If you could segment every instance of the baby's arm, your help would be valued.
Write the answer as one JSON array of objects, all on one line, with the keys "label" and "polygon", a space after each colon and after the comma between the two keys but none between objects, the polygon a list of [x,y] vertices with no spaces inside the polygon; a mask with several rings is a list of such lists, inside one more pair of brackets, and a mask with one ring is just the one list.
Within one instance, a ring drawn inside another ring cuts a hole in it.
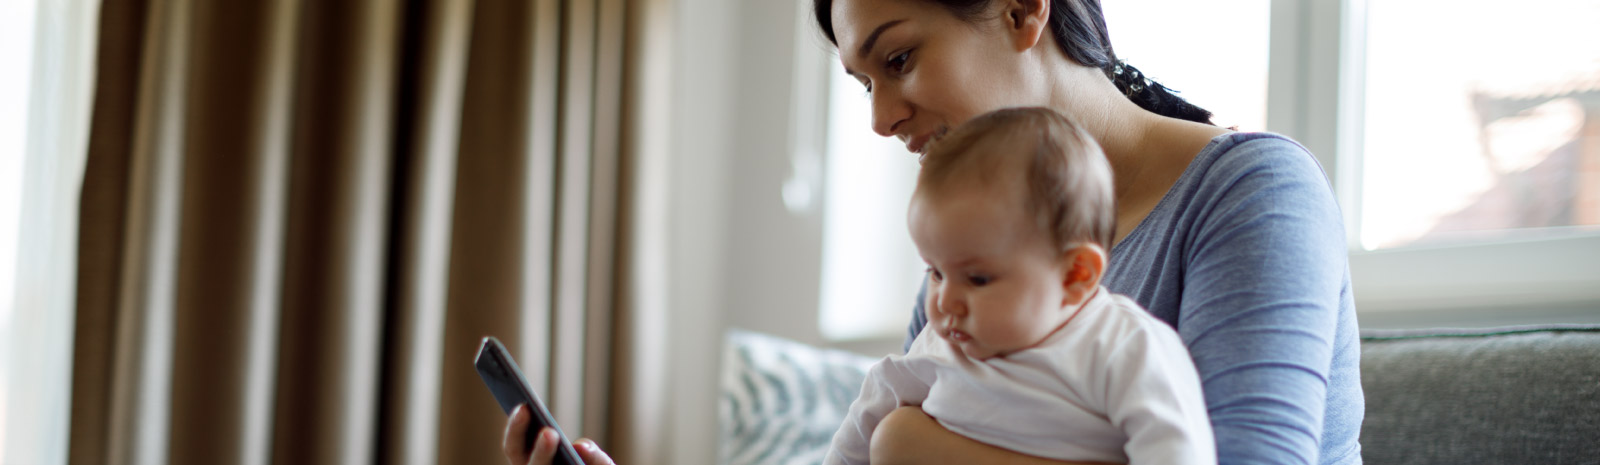
[{"label": "baby's arm", "polygon": [[1213,434],[1196,369],[1177,334],[1164,326],[1159,328],[1146,328],[1122,339],[1120,346],[1112,350],[1106,368],[1108,417],[1112,424],[1122,429],[1129,439],[1124,448],[1131,464],[1215,464],[1217,459]]},{"label": "baby's arm", "polygon": [[828,465],[869,463],[870,444],[873,432],[884,418],[897,408],[906,405],[920,405],[927,397],[933,377],[931,372],[932,364],[916,358],[917,346],[913,345],[912,352],[904,356],[890,355],[872,366],[864,381],[860,395],[851,405],[842,425],[836,433],[824,463]]}]

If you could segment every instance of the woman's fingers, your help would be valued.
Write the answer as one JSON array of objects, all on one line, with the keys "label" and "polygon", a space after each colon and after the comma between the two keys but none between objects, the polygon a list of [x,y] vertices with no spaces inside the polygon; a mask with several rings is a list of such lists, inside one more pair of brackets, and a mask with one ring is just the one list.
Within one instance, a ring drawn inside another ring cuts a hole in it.
[{"label": "woman's fingers", "polygon": [[585,438],[579,440],[574,443],[574,447],[586,465],[615,465],[614,461],[590,439]]},{"label": "woman's fingers", "polygon": [[502,442],[502,450],[509,463],[513,465],[528,463],[529,456],[524,440],[530,420],[529,414],[524,405],[518,405],[508,418]]},{"label": "woman's fingers", "polygon": [[[531,420],[531,415],[525,405],[518,405],[508,418],[502,443],[502,450],[509,463],[513,465],[541,465],[552,464],[561,438],[553,428],[545,427],[540,430],[533,444],[532,450],[527,450],[525,439]],[[586,465],[615,465],[613,460],[590,439],[584,438],[573,443],[574,448]]]},{"label": "woman's fingers", "polygon": [[559,442],[559,436],[553,428],[546,427],[540,430],[534,446],[533,451],[527,462],[528,465],[539,465],[552,464]]}]

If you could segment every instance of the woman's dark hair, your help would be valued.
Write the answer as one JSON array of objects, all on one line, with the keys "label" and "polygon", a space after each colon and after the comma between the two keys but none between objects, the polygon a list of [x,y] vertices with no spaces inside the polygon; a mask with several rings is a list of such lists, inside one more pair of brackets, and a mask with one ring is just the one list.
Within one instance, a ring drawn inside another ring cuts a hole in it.
[{"label": "woman's dark hair", "polygon": [[[1051,0],[1049,26],[1055,41],[1069,58],[1080,64],[1101,69],[1122,93],[1142,108],[1163,116],[1210,124],[1210,112],[1188,102],[1160,84],[1148,78],[1135,68],[1117,59],[1112,47],[1099,0]],[[985,10],[991,0],[928,0],[939,4],[964,21],[974,22]],[[813,0],[815,17],[821,30],[831,43],[837,46],[837,41],[831,21],[831,7],[834,0]]]}]

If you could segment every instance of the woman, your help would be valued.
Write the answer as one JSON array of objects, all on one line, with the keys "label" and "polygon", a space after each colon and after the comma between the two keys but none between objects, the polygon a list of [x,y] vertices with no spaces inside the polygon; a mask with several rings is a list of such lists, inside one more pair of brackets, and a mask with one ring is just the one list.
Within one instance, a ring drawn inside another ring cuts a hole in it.
[{"label": "woman", "polygon": [[[1209,124],[1209,113],[1179,99],[1115,59],[1098,0],[814,0],[819,27],[837,47],[843,66],[871,93],[874,131],[899,138],[914,152],[968,118],[1004,107],[1045,106],[1073,117],[1100,142],[1111,165],[1116,184],[1117,230],[1105,286],[1132,298],[1178,330],[1199,370],[1221,462],[1360,464],[1358,437],[1364,406],[1359,377],[1359,345],[1340,214],[1319,166],[1306,150],[1288,139],[1268,134],[1235,133]],[[914,407],[903,407],[884,420],[874,438],[875,455],[901,458],[908,463],[1054,463],[988,446],[952,433]],[[506,444],[519,448],[524,416],[508,421]],[[916,335],[926,322],[919,297],[909,334]],[[544,436],[531,463],[543,463],[552,438]],[[609,463],[602,452],[585,442],[591,463]],[[528,461],[527,451],[505,448],[513,464]]]}]

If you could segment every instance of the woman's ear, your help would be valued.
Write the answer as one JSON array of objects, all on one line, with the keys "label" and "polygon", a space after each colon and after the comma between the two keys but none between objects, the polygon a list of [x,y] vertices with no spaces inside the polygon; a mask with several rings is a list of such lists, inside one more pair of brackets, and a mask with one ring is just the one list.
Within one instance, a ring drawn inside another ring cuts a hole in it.
[{"label": "woman's ear", "polygon": [[1080,243],[1067,248],[1062,254],[1062,266],[1063,306],[1075,306],[1092,296],[1098,288],[1107,263],[1107,255],[1102,247],[1093,243]]},{"label": "woman's ear", "polygon": [[1009,0],[1005,2],[1003,17],[1008,31],[1012,36],[1017,51],[1022,51],[1030,49],[1037,45],[1045,34],[1049,31],[1048,19],[1050,14],[1051,0]]}]

